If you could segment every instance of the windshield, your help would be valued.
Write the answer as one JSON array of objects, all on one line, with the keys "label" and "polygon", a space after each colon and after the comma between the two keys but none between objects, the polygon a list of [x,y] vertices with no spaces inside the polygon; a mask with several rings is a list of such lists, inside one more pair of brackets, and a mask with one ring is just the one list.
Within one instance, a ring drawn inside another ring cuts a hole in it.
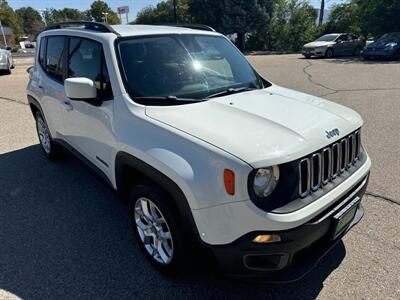
[{"label": "windshield", "polygon": [[333,41],[339,36],[336,34],[326,34],[328,35],[324,35],[317,39],[316,41],[324,41],[328,42]]},{"label": "windshield", "polygon": [[138,97],[170,97],[197,99],[203,99],[229,89],[248,88],[263,88],[263,81],[239,51],[227,40],[222,36],[199,35],[173,35],[145,36],[147,37],[121,39],[118,43],[118,49],[126,87],[132,99]]},{"label": "windshield", "polygon": [[391,34],[387,34],[383,35],[379,40],[378,38],[378,42],[389,43],[391,42],[400,43],[400,33],[389,33]]}]

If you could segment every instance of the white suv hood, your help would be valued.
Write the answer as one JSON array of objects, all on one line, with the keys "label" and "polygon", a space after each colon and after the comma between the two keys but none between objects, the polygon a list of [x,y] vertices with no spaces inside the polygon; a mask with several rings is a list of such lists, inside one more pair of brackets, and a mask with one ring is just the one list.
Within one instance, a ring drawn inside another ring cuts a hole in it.
[{"label": "white suv hood", "polygon": [[[213,99],[205,102],[177,106],[159,107],[146,107],[146,113],[149,117],[162,122],[196,137],[232,154],[256,168],[290,161],[299,158],[323,147],[348,134],[362,125],[362,119],[357,113],[348,108],[326,100],[284,88],[273,85],[267,89],[251,91]],[[337,128],[341,135],[328,139],[325,132]]]}]

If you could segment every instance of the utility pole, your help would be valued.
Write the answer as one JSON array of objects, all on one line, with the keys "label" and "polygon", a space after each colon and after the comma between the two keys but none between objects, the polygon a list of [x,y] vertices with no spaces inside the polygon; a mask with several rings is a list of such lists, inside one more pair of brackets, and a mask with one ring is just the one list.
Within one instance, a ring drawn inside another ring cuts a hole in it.
[{"label": "utility pole", "polygon": [[325,0],[321,0],[320,12],[319,17],[319,25],[321,26],[323,23],[324,14],[325,4]]},{"label": "utility pole", "polygon": [[173,5],[174,21],[176,23],[178,23],[177,18],[177,11],[176,0],[173,0]]},{"label": "utility pole", "polygon": [[7,42],[5,37],[4,28],[3,28],[1,20],[0,21],[0,26],[2,33],[4,41],[4,42],[6,49],[8,47]]}]

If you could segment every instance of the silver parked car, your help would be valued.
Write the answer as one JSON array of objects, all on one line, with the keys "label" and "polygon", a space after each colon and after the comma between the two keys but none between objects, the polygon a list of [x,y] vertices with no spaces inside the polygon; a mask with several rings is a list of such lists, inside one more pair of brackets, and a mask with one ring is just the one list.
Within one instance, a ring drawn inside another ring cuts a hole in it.
[{"label": "silver parked car", "polygon": [[361,52],[364,47],[365,43],[363,40],[356,36],[351,34],[339,33],[335,33],[333,34],[327,34],[322,36],[316,40],[303,46],[302,53],[306,58],[310,58],[312,56],[319,56],[324,57],[331,58],[335,56],[346,55],[354,55],[358,56]]},{"label": "silver parked car", "polygon": [[0,44],[0,72],[4,71],[8,74],[12,73],[11,72],[11,69],[14,67],[13,60],[10,49],[12,48],[1,46]]}]

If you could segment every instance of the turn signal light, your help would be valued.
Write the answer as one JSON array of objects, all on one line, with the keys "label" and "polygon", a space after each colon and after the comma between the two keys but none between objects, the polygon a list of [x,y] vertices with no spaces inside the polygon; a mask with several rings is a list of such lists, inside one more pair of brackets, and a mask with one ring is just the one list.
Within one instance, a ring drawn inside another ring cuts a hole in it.
[{"label": "turn signal light", "polygon": [[225,169],[224,172],[224,183],[226,191],[229,195],[234,195],[235,193],[235,175],[233,171],[228,169]]},{"label": "turn signal light", "polygon": [[253,241],[255,243],[263,244],[268,243],[272,243],[281,241],[281,239],[279,235],[274,234],[268,235],[270,234],[267,234],[263,235],[259,235],[254,238]]}]

